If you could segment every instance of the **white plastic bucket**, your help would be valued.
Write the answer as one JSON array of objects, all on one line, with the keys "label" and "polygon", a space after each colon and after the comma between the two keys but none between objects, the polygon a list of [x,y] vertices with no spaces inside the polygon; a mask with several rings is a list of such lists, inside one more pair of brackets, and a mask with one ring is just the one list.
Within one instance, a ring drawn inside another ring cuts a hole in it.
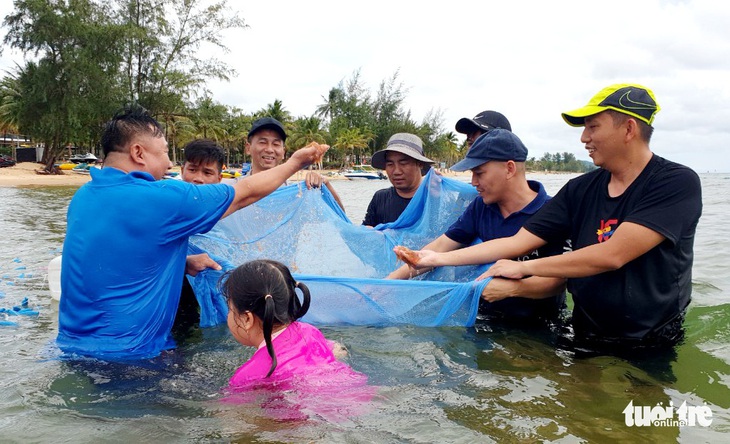
[{"label": "white plastic bucket", "polygon": [[53,300],[60,301],[61,293],[61,268],[62,256],[58,256],[50,261],[48,268],[48,279],[49,289]]}]

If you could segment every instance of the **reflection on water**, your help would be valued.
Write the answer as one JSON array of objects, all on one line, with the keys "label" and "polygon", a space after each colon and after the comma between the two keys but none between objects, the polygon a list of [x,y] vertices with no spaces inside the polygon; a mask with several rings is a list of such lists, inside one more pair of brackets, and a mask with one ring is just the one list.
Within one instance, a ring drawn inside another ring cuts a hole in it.
[{"label": "reflection on water", "polygon": [[[65,211],[74,188],[0,188],[0,307],[13,307],[27,297],[40,314],[34,317],[14,316],[17,327],[0,327],[0,347],[3,351],[0,369],[0,441],[22,442],[95,441],[164,442],[194,441],[351,442],[425,442],[542,441],[719,442],[730,425],[730,310],[728,299],[730,242],[725,235],[725,220],[730,213],[730,176],[702,175],[705,207],[695,246],[694,299],[686,320],[686,339],[672,355],[629,360],[605,356],[580,358],[560,349],[549,332],[508,329],[492,325],[480,325],[476,328],[352,327],[322,328],[327,337],[342,343],[349,349],[348,365],[369,376],[369,383],[379,389],[367,413],[339,421],[327,420],[305,405],[306,417],[276,418],[266,408],[291,398],[292,393],[261,394],[260,402],[240,405],[221,403],[229,376],[253,351],[236,344],[224,326],[194,331],[177,349],[155,359],[131,366],[93,361],[61,362],[46,358],[56,333],[57,304],[50,300],[45,274],[48,261],[60,252],[65,230]],[[634,406],[679,405],[709,406],[713,414],[711,427],[626,427],[623,411],[632,400]],[[387,181],[354,182],[333,181],[351,219],[360,222],[373,191],[390,185]],[[538,175],[553,195],[568,177],[559,175]]]}]

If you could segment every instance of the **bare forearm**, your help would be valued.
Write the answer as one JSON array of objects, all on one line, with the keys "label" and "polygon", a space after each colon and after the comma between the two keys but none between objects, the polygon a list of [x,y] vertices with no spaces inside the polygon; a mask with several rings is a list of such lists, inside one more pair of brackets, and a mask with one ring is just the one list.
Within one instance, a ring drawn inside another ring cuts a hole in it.
[{"label": "bare forearm", "polygon": [[237,210],[253,203],[270,194],[280,186],[300,168],[296,162],[290,160],[285,163],[268,170],[260,172],[256,174],[248,176],[239,181],[234,185],[235,191],[235,197],[224,217]]},{"label": "bare forearm", "polygon": [[334,188],[328,180],[325,184],[328,189],[337,203],[344,212],[345,208],[338,194]]},{"label": "bare forearm", "polygon": [[[477,265],[490,263],[503,258],[516,257],[527,253],[535,249],[544,244],[542,240],[533,235],[522,230],[516,235],[511,237],[494,239],[480,244],[447,252],[438,256],[436,266],[442,266]],[[523,232],[530,236],[520,236]]]},{"label": "bare forearm", "polygon": [[601,251],[600,244],[554,256],[522,262],[521,264],[527,276],[536,276],[566,278],[578,278],[590,276],[618,269],[623,265],[622,261],[616,260],[616,257]]},{"label": "bare forearm", "polygon": [[[448,252],[463,247],[464,245],[452,240],[445,235],[442,235],[422,248],[438,252]],[[434,268],[430,267],[416,270],[410,268],[406,263],[387,276],[387,279],[409,279],[432,270]]]},{"label": "bare forearm", "polygon": [[554,296],[565,290],[566,284],[566,280],[563,278],[559,278],[532,276],[532,277],[516,280],[515,296],[533,299],[542,299]]}]

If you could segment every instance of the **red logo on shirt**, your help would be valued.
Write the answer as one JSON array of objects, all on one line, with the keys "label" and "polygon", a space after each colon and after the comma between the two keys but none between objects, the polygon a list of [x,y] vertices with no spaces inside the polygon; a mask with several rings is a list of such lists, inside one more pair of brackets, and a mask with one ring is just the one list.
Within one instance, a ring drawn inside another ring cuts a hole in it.
[{"label": "red logo on shirt", "polygon": [[615,229],[615,227],[618,223],[618,219],[610,219],[605,221],[601,219],[601,224],[599,229],[597,231],[598,242],[600,243],[608,240],[612,235]]}]

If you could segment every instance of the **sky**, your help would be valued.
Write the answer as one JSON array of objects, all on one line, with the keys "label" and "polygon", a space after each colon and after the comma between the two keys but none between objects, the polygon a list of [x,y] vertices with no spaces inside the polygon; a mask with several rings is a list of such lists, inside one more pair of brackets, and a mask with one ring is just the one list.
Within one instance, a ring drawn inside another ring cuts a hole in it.
[{"label": "sky", "polygon": [[[214,100],[252,114],[278,99],[294,117],[313,115],[330,90],[359,70],[361,82],[374,96],[380,83],[396,74],[407,93],[403,106],[418,123],[430,113],[441,113],[444,131],[453,131],[457,120],[490,109],[505,114],[533,157],[540,158],[544,153],[571,152],[579,159],[590,160],[580,140],[580,129],[567,126],[560,113],[581,107],[603,87],[616,83],[639,83],[653,90],[661,109],[655,120],[651,149],[660,156],[690,166],[698,172],[730,172],[730,3],[713,0],[615,0],[610,2],[517,0],[505,1],[442,1],[371,0],[364,2],[325,0],[258,2],[229,0],[229,7],[245,20],[248,28],[223,32],[223,40],[230,51],[224,54],[204,47],[200,52],[214,54],[238,72],[229,82],[211,81],[207,86]],[[0,70],[23,62],[22,54],[4,49]],[[12,12],[12,0],[0,0],[0,17]]]}]

